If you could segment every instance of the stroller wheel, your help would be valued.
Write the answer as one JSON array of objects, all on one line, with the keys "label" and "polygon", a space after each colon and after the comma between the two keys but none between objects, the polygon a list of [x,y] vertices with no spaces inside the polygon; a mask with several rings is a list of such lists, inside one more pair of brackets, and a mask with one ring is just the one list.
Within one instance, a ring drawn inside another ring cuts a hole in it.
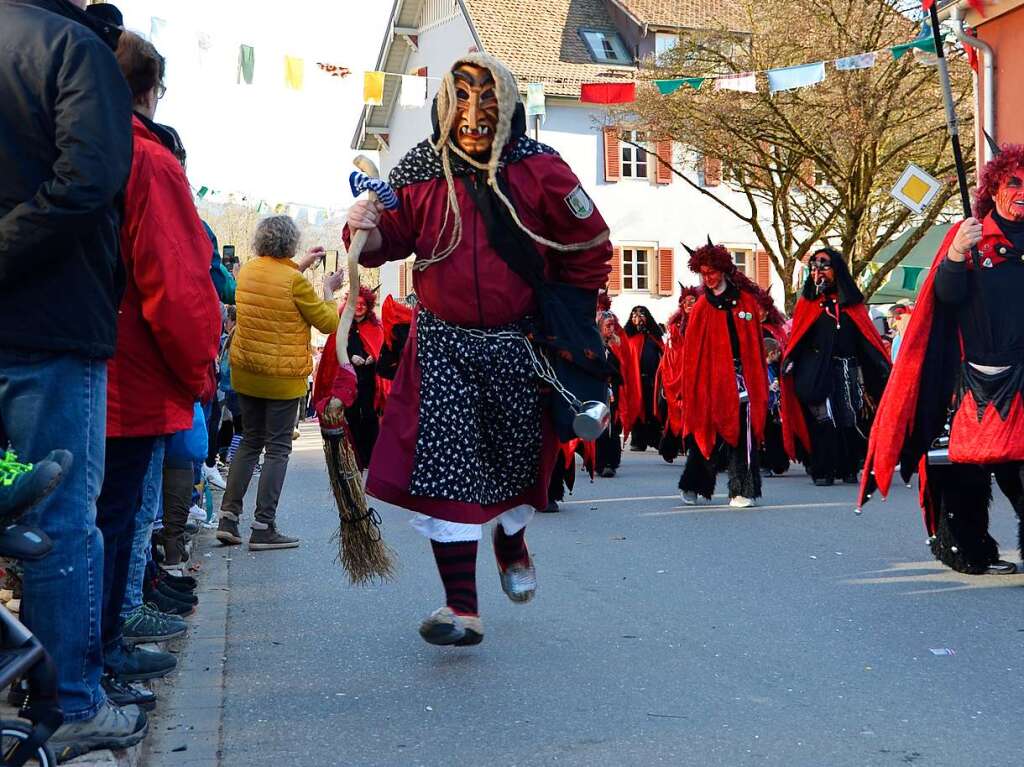
[{"label": "stroller wheel", "polygon": [[[32,726],[25,722],[10,720],[0,720],[0,767],[4,767],[15,764],[11,759],[20,744],[29,739],[32,733]],[[32,767],[56,767],[57,761],[49,747],[44,744],[37,748],[35,752],[28,755],[27,761],[21,761],[18,763]]]}]

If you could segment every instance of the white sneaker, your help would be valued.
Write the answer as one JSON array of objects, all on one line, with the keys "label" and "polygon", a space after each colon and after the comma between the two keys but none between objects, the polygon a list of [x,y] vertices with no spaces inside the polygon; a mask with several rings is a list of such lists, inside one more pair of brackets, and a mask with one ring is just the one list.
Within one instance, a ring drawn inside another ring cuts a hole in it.
[{"label": "white sneaker", "polygon": [[741,496],[736,496],[730,500],[730,507],[740,509],[752,508],[755,504],[754,500]]},{"label": "white sneaker", "polygon": [[691,492],[681,491],[680,495],[684,505],[691,506],[697,505],[698,501],[698,497],[695,492]]},{"label": "white sneaker", "polygon": [[226,481],[216,466],[210,467],[204,463],[202,470],[202,478],[212,487],[221,490],[226,490]]},{"label": "white sneaker", "polygon": [[193,504],[189,511],[189,519],[194,520],[199,523],[203,523],[207,521],[207,514],[204,509],[197,505]]}]

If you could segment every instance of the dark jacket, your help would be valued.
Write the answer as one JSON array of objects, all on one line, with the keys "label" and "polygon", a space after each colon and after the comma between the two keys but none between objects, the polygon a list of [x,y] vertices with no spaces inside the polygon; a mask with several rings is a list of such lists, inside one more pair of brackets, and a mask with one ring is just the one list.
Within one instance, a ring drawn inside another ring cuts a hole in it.
[{"label": "dark jacket", "polygon": [[131,97],[108,41],[102,38],[106,28],[65,0],[0,0],[0,239],[0,343],[2,347],[75,353],[94,358],[106,358],[114,353],[117,311],[124,285],[124,272],[119,253],[119,198],[127,181],[132,160]]}]

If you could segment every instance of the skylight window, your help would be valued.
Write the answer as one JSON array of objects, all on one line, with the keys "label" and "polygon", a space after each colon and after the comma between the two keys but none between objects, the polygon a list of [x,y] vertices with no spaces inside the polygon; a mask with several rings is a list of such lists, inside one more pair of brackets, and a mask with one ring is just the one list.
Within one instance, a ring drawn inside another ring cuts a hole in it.
[{"label": "skylight window", "polygon": [[629,54],[622,40],[617,33],[606,31],[581,30],[580,33],[586,44],[591,55],[596,62],[628,65],[632,63],[632,58]]}]

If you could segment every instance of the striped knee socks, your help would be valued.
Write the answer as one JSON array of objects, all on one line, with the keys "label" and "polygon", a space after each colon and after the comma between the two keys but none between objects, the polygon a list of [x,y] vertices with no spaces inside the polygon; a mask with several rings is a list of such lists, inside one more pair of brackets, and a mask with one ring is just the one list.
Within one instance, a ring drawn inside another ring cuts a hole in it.
[{"label": "striped knee socks", "polygon": [[431,545],[446,595],[446,603],[455,613],[465,615],[478,615],[478,607],[475,577],[478,541],[471,541],[443,543],[431,540]]}]

